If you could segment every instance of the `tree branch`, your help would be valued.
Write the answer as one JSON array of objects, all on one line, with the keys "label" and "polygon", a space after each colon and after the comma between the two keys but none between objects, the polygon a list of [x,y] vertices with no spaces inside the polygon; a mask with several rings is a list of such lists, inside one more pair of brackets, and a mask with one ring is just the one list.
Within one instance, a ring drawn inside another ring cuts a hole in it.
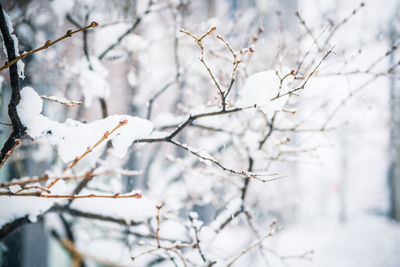
[{"label": "tree branch", "polygon": [[[9,67],[9,71],[11,90],[11,98],[8,107],[8,112],[11,122],[13,126],[13,130],[0,152],[0,161],[3,164],[10,154],[8,152],[13,150],[16,146],[17,142],[23,135],[25,131],[25,128],[22,124],[18,115],[16,107],[19,103],[21,98],[20,93],[20,89],[18,73],[17,65],[14,64]],[[6,15],[1,4],[0,5],[0,28],[3,38],[7,53],[8,61],[9,63],[16,59],[17,55],[16,54],[14,41],[7,25],[6,19]]]}]

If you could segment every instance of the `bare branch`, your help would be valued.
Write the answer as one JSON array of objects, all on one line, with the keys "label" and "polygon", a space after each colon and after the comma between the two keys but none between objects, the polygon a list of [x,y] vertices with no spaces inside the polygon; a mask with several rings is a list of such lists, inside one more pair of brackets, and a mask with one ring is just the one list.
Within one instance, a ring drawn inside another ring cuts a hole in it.
[{"label": "bare branch", "polygon": [[44,45],[30,51],[26,52],[12,60],[9,60],[9,62],[6,62],[1,68],[0,66],[0,71],[1,71],[7,68],[16,63],[20,60],[26,57],[42,50],[44,50],[57,43],[73,35],[82,31],[85,31],[89,29],[94,28],[98,26],[97,22],[93,21],[90,25],[87,26],[74,31],[73,32],[70,28],[66,33],[66,34],[53,41],[47,40]]}]

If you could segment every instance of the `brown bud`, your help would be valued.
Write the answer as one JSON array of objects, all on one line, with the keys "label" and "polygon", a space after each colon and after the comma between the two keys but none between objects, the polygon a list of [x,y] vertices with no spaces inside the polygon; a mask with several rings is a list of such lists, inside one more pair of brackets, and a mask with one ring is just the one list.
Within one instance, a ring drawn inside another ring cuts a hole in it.
[{"label": "brown bud", "polygon": [[44,46],[47,48],[50,46],[51,41],[49,40],[46,41]]},{"label": "brown bud", "polygon": [[98,23],[95,21],[93,21],[90,26],[93,27],[93,28],[98,26]]},{"label": "brown bud", "polygon": [[73,30],[69,29],[66,34],[69,38],[70,37],[72,36],[72,31]]}]

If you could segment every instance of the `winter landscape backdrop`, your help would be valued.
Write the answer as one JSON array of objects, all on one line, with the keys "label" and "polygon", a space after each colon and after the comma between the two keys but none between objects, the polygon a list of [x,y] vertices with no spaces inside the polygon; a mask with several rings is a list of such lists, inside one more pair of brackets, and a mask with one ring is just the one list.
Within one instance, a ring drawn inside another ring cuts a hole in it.
[{"label": "winter landscape backdrop", "polygon": [[284,0],[2,0],[0,19],[2,42],[0,77],[1,96],[0,169],[0,261],[2,266],[187,266],[399,267],[400,263],[400,57],[397,47],[400,41],[400,3],[395,0],[344,1]]}]

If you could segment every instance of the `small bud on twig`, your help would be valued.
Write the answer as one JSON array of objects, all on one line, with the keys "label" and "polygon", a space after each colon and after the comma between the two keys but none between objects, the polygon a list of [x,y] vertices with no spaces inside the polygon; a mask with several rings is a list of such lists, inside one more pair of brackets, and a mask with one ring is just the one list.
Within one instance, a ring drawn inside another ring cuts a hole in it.
[{"label": "small bud on twig", "polygon": [[47,49],[50,45],[51,41],[49,40],[48,39],[45,43],[44,47]]}]

